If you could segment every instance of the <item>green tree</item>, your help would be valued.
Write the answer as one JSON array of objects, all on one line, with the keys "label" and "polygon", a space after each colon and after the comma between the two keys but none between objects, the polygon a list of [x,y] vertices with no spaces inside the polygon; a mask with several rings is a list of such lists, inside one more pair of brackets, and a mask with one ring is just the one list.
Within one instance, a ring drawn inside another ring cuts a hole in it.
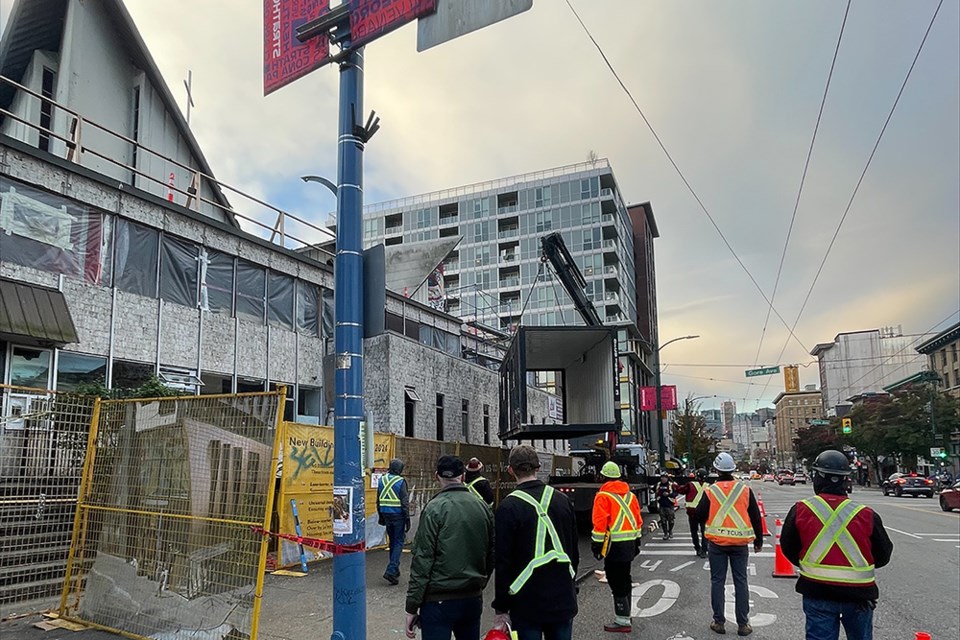
[{"label": "green tree", "polygon": [[797,459],[806,461],[808,465],[823,451],[829,449],[842,450],[842,442],[838,433],[840,426],[839,420],[834,420],[835,424],[818,426],[819,425],[808,425],[798,428],[793,441],[794,449]]},{"label": "green tree", "polygon": [[687,397],[678,409],[671,424],[674,446],[677,457],[681,458],[686,454],[688,468],[708,467],[712,456],[711,449],[715,449],[716,441],[707,430],[706,420],[699,413],[699,404]]}]

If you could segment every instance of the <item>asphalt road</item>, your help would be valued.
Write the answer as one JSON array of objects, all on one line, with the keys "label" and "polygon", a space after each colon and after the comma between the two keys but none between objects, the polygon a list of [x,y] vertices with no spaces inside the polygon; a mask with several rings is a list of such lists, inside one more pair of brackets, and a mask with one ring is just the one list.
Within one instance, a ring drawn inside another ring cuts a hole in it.
[{"label": "asphalt road", "polygon": [[[943,513],[934,499],[884,497],[877,490],[857,490],[851,499],[874,508],[882,517],[895,547],[891,564],[877,572],[881,596],[875,615],[875,637],[879,640],[913,640],[916,631],[928,631],[936,640],[960,640],[960,513]],[[647,535],[641,554],[633,564],[634,596],[634,633],[626,636],[656,640],[697,640],[718,636],[710,631],[709,572],[706,561],[695,557],[685,517],[679,517],[672,541],[663,542],[658,535]],[[794,591],[795,579],[773,577],[773,536],[765,538],[765,548],[758,554],[751,553],[749,576],[753,637],[783,639],[805,637],[800,595]],[[574,637],[587,639],[612,637],[602,631],[602,622],[612,618],[612,600],[607,586],[590,577],[583,582],[580,593],[581,613],[576,620]],[[814,493],[810,484],[791,487],[753,481],[750,485],[763,499],[772,533],[776,517],[783,517],[795,502]],[[728,577],[728,620],[732,620],[732,579]],[[728,622],[726,634],[735,636],[736,624]],[[654,516],[643,516],[649,522]]]}]

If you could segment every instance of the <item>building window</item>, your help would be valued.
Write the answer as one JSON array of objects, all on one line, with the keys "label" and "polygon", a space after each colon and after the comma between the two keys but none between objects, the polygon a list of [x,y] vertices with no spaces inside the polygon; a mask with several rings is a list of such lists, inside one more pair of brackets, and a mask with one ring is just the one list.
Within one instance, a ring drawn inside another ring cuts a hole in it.
[{"label": "building window", "polygon": [[268,324],[293,331],[294,326],[294,292],[295,282],[292,277],[270,271],[268,279],[268,291],[267,302]]},{"label": "building window", "polygon": [[465,399],[462,400],[461,419],[461,434],[463,442],[469,442],[469,401]]},{"label": "building window", "polygon": [[[52,100],[53,98],[55,75],[54,71],[44,66],[42,70],[41,90],[41,94],[45,100],[41,100],[40,115],[40,125],[41,129],[52,130],[53,114],[54,106]],[[45,151],[50,151],[50,134],[42,130],[39,133],[38,148]]]},{"label": "building window", "polygon": [[233,302],[235,271],[235,261],[233,257],[217,251],[206,249],[201,261],[201,307],[209,312],[233,315]]},{"label": "building window", "polygon": [[436,441],[444,441],[444,394],[436,394]]},{"label": "building window", "polygon": [[483,429],[484,439],[483,441],[485,445],[490,445],[490,408],[488,404],[483,404]]},{"label": "building window", "polygon": [[156,297],[157,289],[157,273],[159,249],[159,235],[156,230],[118,218],[116,229],[116,236],[114,266],[114,286],[130,293],[148,297]]},{"label": "building window", "polygon": [[315,424],[320,424],[322,417],[322,389],[303,386],[299,386],[297,393],[297,422]]},{"label": "building window", "polygon": [[404,392],[404,424],[405,436],[410,438],[415,437],[415,423],[416,403],[421,399],[413,387],[405,387]]},{"label": "building window", "polygon": [[161,239],[160,246],[160,296],[163,300],[176,303],[184,306],[196,308],[198,301],[198,289],[199,285],[198,262],[199,250],[198,246],[171,236],[164,235]]},{"label": "building window", "polygon": [[151,377],[155,375],[155,367],[151,364],[114,360],[112,368],[112,377],[111,388],[117,390],[129,390],[138,388],[147,382]]},{"label": "building window", "polygon": [[71,392],[78,390],[83,385],[106,384],[106,371],[107,359],[103,357],[91,356],[61,351],[58,356],[57,363],[57,375],[56,390]]},{"label": "building window", "polygon": [[265,294],[266,274],[265,269],[241,260],[237,262],[236,275],[236,316],[240,318],[260,323],[264,323],[265,305]]},{"label": "building window", "polygon": [[51,354],[49,350],[26,347],[13,346],[11,350],[9,380],[10,385],[44,389],[49,388],[49,383],[51,360]]}]

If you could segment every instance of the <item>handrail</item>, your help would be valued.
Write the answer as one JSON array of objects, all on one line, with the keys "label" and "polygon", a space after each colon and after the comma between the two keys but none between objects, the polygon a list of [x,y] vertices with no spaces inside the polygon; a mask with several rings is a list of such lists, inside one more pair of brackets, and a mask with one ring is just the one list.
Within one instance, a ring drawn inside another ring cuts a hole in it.
[{"label": "handrail", "polygon": [[[333,256],[331,252],[320,248],[317,241],[309,241],[293,235],[286,230],[286,223],[288,219],[321,234],[324,238],[332,239],[333,235],[329,230],[281,209],[199,170],[85,117],[80,113],[5,76],[0,75],[0,84],[10,85],[16,90],[51,105],[72,117],[69,126],[70,134],[66,136],[44,127],[6,109],[0,108],[0,114],[22,124],[31,129],[61,141],[66,147],[65,159],[80,164],[84,154],[89,154],[166,189],[169,196],[175,193],[184,196],[186,208],[199,212],[200,205],[205,204],[234,217],[253,224],[271,233],[269,241],[286,248],[288,239],[304,247],[318,250]],[[123,162],[82,144],[82,133],[85,127],[92,127],[132,146],[137,155],[144,151],[156,159],[177,167],[192,177],[190,186],[184,189]],[[245,215],[228,203],[216,201],[202,196],[205,182],[220,189],[225,189],[271,211],[277,215],[277,220],[272,226],[262,222],[251,215]]]}]

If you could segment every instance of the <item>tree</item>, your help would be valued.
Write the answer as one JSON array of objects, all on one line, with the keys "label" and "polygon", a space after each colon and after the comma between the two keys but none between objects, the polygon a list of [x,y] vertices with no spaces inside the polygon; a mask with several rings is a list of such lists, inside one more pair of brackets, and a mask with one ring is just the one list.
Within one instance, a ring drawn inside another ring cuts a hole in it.
[{"label": "tree", "polygon": [[814,425],[809,425],[798,428],[793,442],[795,454],[798,460],[813,461],[822,451],[830,449],[842,450],[842,440],[838,434],[839,428],[839,421],[835,420],[836,424],[822,426]]},{"label": "tree", "polygon": [[712,456],[711,449],[715,449],[716,441],[707,430],[706,420],[699,413],[699,404],[687,397],[676,414],[671,425],[674,444],[674,450],[679,457],[687,456],[687,468],[708,467]]}]

